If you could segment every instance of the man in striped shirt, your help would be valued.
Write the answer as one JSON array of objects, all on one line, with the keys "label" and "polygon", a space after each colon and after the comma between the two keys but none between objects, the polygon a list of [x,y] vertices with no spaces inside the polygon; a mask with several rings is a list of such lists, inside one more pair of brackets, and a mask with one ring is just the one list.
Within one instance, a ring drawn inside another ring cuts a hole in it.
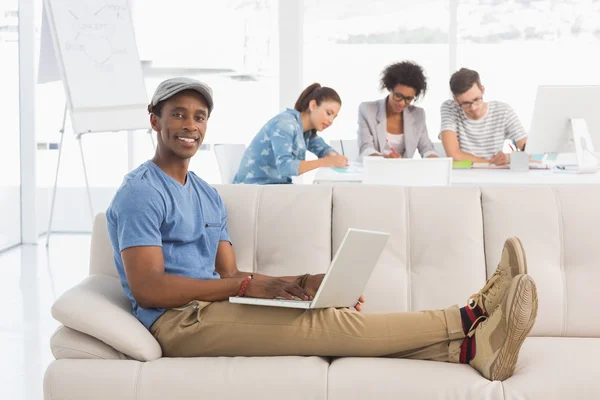
[{"label": "man in striped shirt", "polygon": [[483,97],[485,90],[481,83],[479,75],[476,71],[462,68],[453,74],[450,80],[450,87],[453,94],[453,100],[446,100],[441,107],[441,129],[439,135],[447,155],[455,160],[470,160],[474,162],[483,162],[498,165],[508,164],[511,156],[502,151],[506,139],[514,141],[519,149],[523,150],[527,139],[527,135],[515,112],[508,104],[497,101],[484,102]]}]

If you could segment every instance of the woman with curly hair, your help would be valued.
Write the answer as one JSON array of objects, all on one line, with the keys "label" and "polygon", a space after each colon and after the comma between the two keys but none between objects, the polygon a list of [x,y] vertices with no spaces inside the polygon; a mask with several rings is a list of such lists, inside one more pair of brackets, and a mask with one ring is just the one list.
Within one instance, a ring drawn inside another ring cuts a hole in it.
[{"label": "woman with curly hair", "polygon": [[358,143],[361,156],[382,156],[388,158],[412,158],[417,149],[422,158],[438,156],[427,132],[425,113],[423,109],[412,104],[416,99],[420,99],[425,94],[427,87],[427,81],[421,66],[408,60],[388,65],[381,74],[380,89],[390,92],[385,98],[375,101],[361,103],[359,107],[358,130]]}]

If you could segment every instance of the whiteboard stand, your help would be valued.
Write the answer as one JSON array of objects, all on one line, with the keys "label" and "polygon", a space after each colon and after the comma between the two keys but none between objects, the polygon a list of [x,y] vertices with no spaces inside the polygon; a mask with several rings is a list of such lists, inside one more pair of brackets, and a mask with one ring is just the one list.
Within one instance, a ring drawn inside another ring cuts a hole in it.
[{"label": "whiteboard stand", "polygon": [[[60,131],[61,135],[60,144],[54,183],[48,227],[46,241],[46,247],[48,247],[51,233],[57,186],[60,167],[63,144],[68,106],[66,103],[63,116],[62,127]],[[81,139],[83,134],[77,134],[76,139],[78,141],[82,162],[89,207],[92,223],[93,223],[94,216],[89,183]]]},{"label": "whiteboard stand", "polygon": [[[59,150],[52,197],[50,213],[46,241],[46,246],[48,248],[51,232],[56,195],[61,159],[67,114],[68,105],[66,103],[63,115],[62,127],[60,130],[61,136],[59,144]],[[82,137],[85,133],[77,133],[76,138],[80,151],[86,188],[88,203],[92,224],[94,220],[94,214],[91,193],[82,143]],[[156,149],[156,143],[153,135],[154,131],[148,128],[147,132],[150,138],[153,148]]]},{"label": "whiteboard stand", "polygon": [[89,184],[86,167],[82,144],[82,139],[81,141],[82,135],[78,134],[76,138],[78,140],[80,151],[80,153],[82,160],[83,169],[86,188],[88,198],[89,208],[92,223],[93,225],[94,215],[93,208],[92,204],[91,195]]},{"label": "whiteboard stand", "polygon": [[[148,97],[131,15],[129,0],[85,0],[43,0],[43,7],[38,76],[38,83],[51,82],[61,80],[64,86],[66,103],[61,132],[60,146],[53,191],[46,245],[48,245],[52,226],[58,178],[64,141],[67,111],[69,115],[70,129],[77,137],[82,162],[90,213],[93,221],[94,214],[81,136],[86,133],[95,133],[128,131],[128,146],[132,147],[133,130],[148,129],[147,105]],[[127,154],[130,161],[134,152],[130,147]]]}]

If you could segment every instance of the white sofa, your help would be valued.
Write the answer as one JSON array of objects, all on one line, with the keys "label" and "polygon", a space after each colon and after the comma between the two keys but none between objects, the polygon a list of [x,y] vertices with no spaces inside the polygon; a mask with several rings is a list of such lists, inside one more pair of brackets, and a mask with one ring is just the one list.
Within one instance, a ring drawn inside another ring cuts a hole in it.
[{"label": "white sofa", "polygon": [[45,400],[84,399],[262,399],[435,399],[600,399],[600,307],[598,301],[600,278],[600,244],[597,233],[600,223],[600,185],[545,187],[475,187],[411,188],[357,185],[287,185],[277,186],[227,185],[216,186],[228,207],[230,232],[240,269],[272,275],[283,275],[324,272],[348,227],[387,231],[393,234],[365,291],[365,312],[422,310],[464,303],[495,270],[505,237],[520,236],[526,249],[530,273],[537,282],[540,301],[536,326],[523,346],[514,376],[503,382],[489,382],[468,366],[427,361],[382,358],[258,357],[162,359],[159,344],[133,316],[114,269],[104,215],[97,216],[93,231],[89,277],[58,299],[51,309],[55,318],[62,323],[50,342],[55,359],[47,369],[44,381]]}]

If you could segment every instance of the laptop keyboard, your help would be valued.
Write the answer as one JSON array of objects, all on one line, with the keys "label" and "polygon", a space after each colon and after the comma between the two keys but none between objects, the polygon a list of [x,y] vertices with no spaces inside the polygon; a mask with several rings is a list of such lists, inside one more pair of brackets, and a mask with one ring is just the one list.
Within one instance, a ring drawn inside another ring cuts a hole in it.
[{"label": "laptop keyboard", "polygon": [[297,302],[304,303],[311,303],[311,301],[305,301],[300,299],[300,298],[297,297],[293,300],[292,300],[280,298],[273,299],[283,303],[299,303]]}]

